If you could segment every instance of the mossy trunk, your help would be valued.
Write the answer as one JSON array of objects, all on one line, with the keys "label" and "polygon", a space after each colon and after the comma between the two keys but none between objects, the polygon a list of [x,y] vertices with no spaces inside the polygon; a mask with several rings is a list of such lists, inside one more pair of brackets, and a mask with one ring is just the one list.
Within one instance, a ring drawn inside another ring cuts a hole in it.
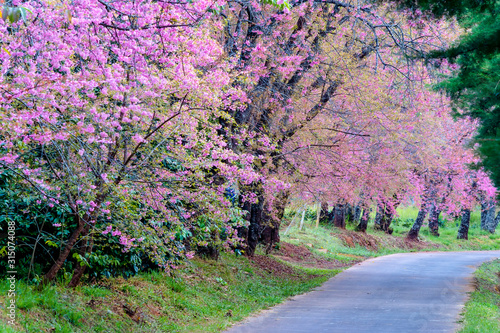
[{"label": "mossy trunk", "polygon": [[361,216],[363,210],[360,204],[359,204],[355,206],[354,211],[354,223],[359,223],[362,215]]},{"label": "mossy trunk", "polygon": [[259,194],[257,197],[257,202],[253,203],[245,202],[242,207],[247,213],[245,217],[249,223],[249,227],[240,232],[240,237],[245,238],[245,254],[248,256],[253,256],[259,243],[266,245],[266,252],[269,253],[274,245],[280,241],[279,232],[280,223],[283,217],[285,207],[288,197],[288,193],[279,194],[273,207],[269,207],[266,203],[263,195]]},{"label": "mossy trunk", "polygon": [[394,216],[394,212],[398,205],[399,205],[399,201],[394,201],[392,208],[386,201],[380,201],[377,206],[377,213],[375,219],[375,223],[374,228],[377,230],[381,230],[391,235],[393,231],[390,227]]},{"label": "mossy trunk", "polygon": [[320,215],[319,219],[320,223],[325,224],[327,224],[329,219],[329,207],[328,202],[322,202],[321,205]]},{"label": "mossy trunk", "polygon": [[381,224],[381,230],[382,230],[388,234],[392,234],[393,230],[390,226],[393,220],[394,214],[397,207],[398,207],[400,203],[401,202],[398,201],[394,202],[393,207],[388,206],[387,203],[384,209],[384,215]]},{"label": "mossy trunk", "polygon": [[361,232],[366,232],[369,220],[369,217],[370,209],[366,208],[365,207],[361,216],[360,221],[355,230]]},{"label": "mossy trunk", "polygon": [[381,230],[382,228],[382,222],[384,215],[384,205],[380,202],[377,203],[376,217],[375,215],[374,225],[374,229],[377,230]]}]

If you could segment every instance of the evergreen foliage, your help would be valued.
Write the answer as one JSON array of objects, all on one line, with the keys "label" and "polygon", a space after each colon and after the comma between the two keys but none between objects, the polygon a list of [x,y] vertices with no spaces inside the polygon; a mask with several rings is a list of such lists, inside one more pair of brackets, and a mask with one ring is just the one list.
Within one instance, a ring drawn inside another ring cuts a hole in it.
[{"label": "evergreen foliage", "polygon": [[451,45],[448,49],[431,52],[428,57],[432,59],[445,59],[460,66],[455,72],[438,86],[450,94],[456,106],[466,111],[460,116],[470,116],[480,120],[481,124],[476,138],[479,145],[478,149],[483,158],[482,165],[492,173],[492,178],[496,184],[500,184],[500,120],[500,17],[500,1],[494,0],[483,1],[477,0],[440,1],[430,0],[417,1],[403,1],[403,4],[417,10],[417,6],[426,11],[431,12],[438,17],[445,16],[456,16],[460,24],[466,32],[455,45]]}]

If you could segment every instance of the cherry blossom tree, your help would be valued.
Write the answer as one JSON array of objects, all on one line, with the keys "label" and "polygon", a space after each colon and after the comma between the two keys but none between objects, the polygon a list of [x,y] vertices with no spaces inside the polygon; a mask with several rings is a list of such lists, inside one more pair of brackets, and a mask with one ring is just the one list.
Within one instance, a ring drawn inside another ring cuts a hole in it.
[{"label": "cherry blossom tree", "polygon": [[[253,156],[243,153],[235,154],[221,137],[219,120],[228,118],[222,107],[228,98],[237,107],[232,96],[241,93],[231,87],[230,65],[223,58],[223,49],[216,39],[217,21],[212,21],[210,11],[218,5],[209,1],[184,2],[130,1],[93,1],[79,0],[66,4],[56,3],[24,2],[26,19],[5,20],[0,24],[2,73],[0,101],[0,142],[1,148],[0,167],[14,172],[23,179],[23,184],[39,192],[40,198],[50,205],[62,205],[74,219],[74,224],[53,226],[69,230],[69,236],[60,243],[60,255],[45,276],[45,281],[52,281],[72,252],[77,261],[70,285],[75,287],[84,272],[96,233],[118,238],[124,250],[139,246],[148,250],[153,261],[165,268],[189,253],[180,235],[193,232],[198,218],[208,215],[218,230],[225,230],[228,239],[236,240],[233,227],[226,223],[233,221],[238,228],[239,211],[224,196],[225,182],[251,183],[259,177],[252,169]],[[14,11],[20,8],[13,3],[9,10]]]},{"label": "cherry blossom tree", "polygon": [[[429,46],[429,39],[437,44],[439,33],[431,29],[401,28],[409,22],[396,22],[389,7],[374,7],[369,3],[355,4],[339,1],[290,1],[282,6],[252,1],[231,1],[220,12],[226,20],[224,37],[225,49],[229,56],[238,66],[240,73],[233,85],[247,92],[247,107],[239,112],[234,112],[234,118],[238,127],[230,130],[244,130],[261,139],[248,147],[234,147],[235,151],[249,152],[256,157],[256,167],[265,175],[265,180],[246,189],[257,196],[256,201],[242,203],[251,226],[244,234],[250,245],[247,250],[251,254],[260,238],[269,243],[279,240],[277,232],[285,204],[289,195],[302,191],[297,183],[310,187],[311,179],[330,184],[329,176],[353,169],[353,160],[343,161],[357,148],[354,143],[370,140],[369,135],[338,127],[341,122],[356,123],[358,114],[368,124],[373,116],[368,110],[355,115],[341,114],[339,106],[347,95],[340,93],[341,89],[349,90],[353,76],[358,75],[368,76],[377,69],[390,68],[399,73],[406,79],[410,76],[411,64],[409,55],[421,52]],[[361,187],[355,186],[343,190],[353,201],[359,194]],[[304,152],[312,152],[315,158],[306,158]],[[386,57],[392,52],[398,53],[398,57]],[[305,169],[313,167],[318,172],[312,173]],[[331,139],[337,136],[342,142]],[[371,77],[376,82],[376,74]],[[324,122],[329,126],[320,126]]]}]

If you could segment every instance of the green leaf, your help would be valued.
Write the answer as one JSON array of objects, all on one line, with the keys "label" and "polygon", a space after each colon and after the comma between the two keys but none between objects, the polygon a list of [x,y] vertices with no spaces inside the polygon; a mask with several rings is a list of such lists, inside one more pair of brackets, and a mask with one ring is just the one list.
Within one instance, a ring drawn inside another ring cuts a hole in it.
[{"label": "green leaf", "polygon": [[11,8],[10,12],[8,17],[10,22],[13,23],[17,22],[20,18],[21,16],[20,9],[18,8]]},{"label": "green leaf", "polygon": [[29,13],[33,14],[32,10],[28,9],[30,8],[23,7],[19,7],[25,10],[26,11],[31,12]]},{"label": "green leaf", "polygon": [[8,18],[10,13],[11,8],[7,6],[4,6],[2,9],[2,14],[1,12],[2,18],[5,22]]},{"label": "green leaf", "polygon": [[88,262],[87,258],[84,257],[77,253],[74,253],[72,257],[76,259],[81,266],[85,265],[91,267],[90,263]]},{"label": "green leaf", "polygon": [[26,8],[22,7],[19,8],[19,9],[23,22],[26,23],[27,21],[27,17]]},{"label": "green leaf", "polygon": [[48,240],[46,240],[45,243],[50,246],[53,247],[57,248],[59,247],[55,242]]}]

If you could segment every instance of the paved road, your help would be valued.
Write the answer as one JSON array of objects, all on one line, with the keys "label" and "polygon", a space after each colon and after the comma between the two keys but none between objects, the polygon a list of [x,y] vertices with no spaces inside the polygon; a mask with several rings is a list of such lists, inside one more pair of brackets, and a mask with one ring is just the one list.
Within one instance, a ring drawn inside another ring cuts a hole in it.
[{"label": "paved road", "polygon": [[473,290],[472,275],[476,267],[483,262],[500,257],[500,251],[485,251],[481,252],[429,252],[397,254],[371,259],[356,265],[339,274],[311,292],[291,298],[289,301],[263,312],[230,329],[226,333],[279,333],[306,332],[310,333],[323,332],[359,333],[454,332],[459,328],[457,321],[462,308],[467,298],[467,292]]}]

